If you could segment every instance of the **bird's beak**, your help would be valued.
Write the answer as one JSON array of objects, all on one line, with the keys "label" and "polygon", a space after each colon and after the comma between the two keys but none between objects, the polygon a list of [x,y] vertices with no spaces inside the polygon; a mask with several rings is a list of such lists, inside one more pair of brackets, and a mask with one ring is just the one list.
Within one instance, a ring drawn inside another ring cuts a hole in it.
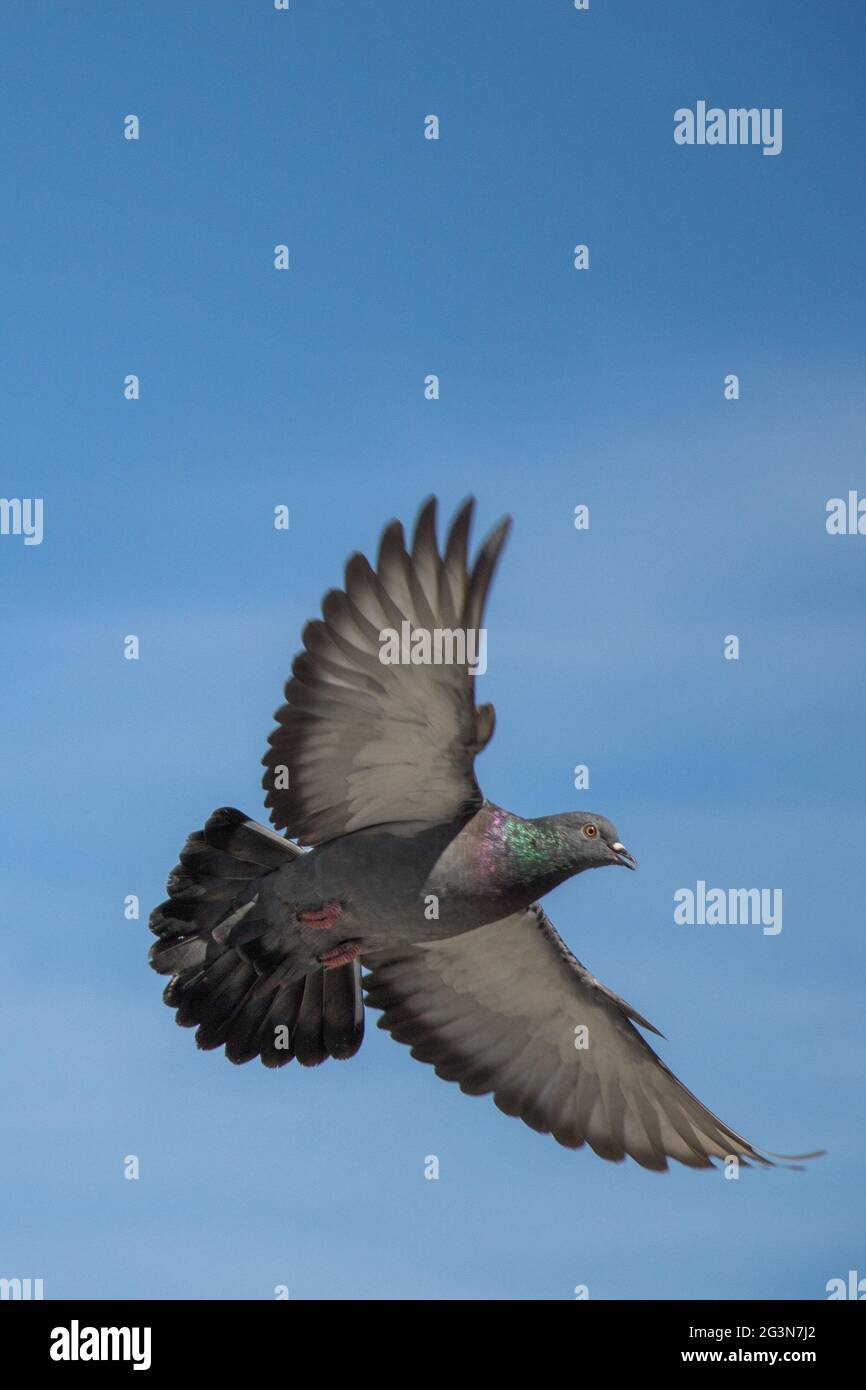
[{"label": "bird's beak", "polygon": [[620,864],[633,870],[637,867],[637,861],[625,848],[618,840],[609,846],[616,856],[616,861]]}]

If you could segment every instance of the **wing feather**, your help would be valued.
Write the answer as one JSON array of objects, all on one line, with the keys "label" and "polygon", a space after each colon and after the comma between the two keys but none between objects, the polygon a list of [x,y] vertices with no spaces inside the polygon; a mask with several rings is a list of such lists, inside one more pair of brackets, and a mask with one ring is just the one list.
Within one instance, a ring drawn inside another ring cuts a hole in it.
[{"label": "wing feather", "polygon": [[482,545],[470,572],[468,565],[468,538],[474,503],[467,501],[457,513],[440,555],[436,537],[436,502],[431,498],[421,509],[409,551],[400,522],[391,522],[383,532],[375,571],[361,554],[352,555],[346,567],[344,590],[331,589],[322,602],[322,618],[307,623],[303,633],[304,649],[296,658],[264,760],[266,799],[274,826],[308,845],[315,845],[367,826],[395,822],[441,823],[478,808],[482,799],[474,773],[474,758],[492,736],[495,718],[492,705],[475,706],[473,673],[468,664],[384,664],[380,659],[382,631],[401,631],[405,621],[413,631],[477,629],[482,625],[486,600],[510,522],[502,521]]},{"label": "wing feather", "polygon": [[[771,1166],[771,1159],[718,1119],[674,1076],[635,1027],[635,1023],[658,1032],[626,1003],[592,976],[570,952],[537,903],[526,911],[455,938],[365,957],[367,1004],[384,1011],[378,1025],[411,1047],[413,1057],[433,1065],[438,1075],[470,1094],[492,1094],[497,1107],[569,1147],[589,1146],[601,1157],[620,1162],[627,1154],[646,1169],[664,1170],[670,1158],[691,1167],[713,1167],[713,1161],[735,1156],[746,1165]],[[588,1046],[576,1046],[578,1026],[585,1027]]]}]

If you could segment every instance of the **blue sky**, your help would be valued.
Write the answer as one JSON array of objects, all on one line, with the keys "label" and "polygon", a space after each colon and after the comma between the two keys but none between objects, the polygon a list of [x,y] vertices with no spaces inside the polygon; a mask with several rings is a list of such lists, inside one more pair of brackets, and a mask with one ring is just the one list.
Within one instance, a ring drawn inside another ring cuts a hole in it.
[{"label": "blue sky", "polygon": [[[284,1283],[294,1298],[569,1298],[584,1283],[593,1298],[822,1298],[827,1279],[866,1269],[862,1219],[863,1077],[863,537],[825,534],[826,500],[866,486],[864,466],[862,11],[844,3],[608,3],[376,0],[209,3],[30,3],[4,6],[3,155],[4,497],[44,497],[44,543],[1,537],[5,879],[4,1062],[0,1076],[1,1276],[43,1277],[46,1296],[269,1298]],[[727,1122],[773,1150],[830,1149],[807,1173],[746,1173],[736,1182],[675,1168],[664,1178],[564,1149],[442,1082],[373,1026],[357,1058],[311,1071],[234,1068],[175,1026],[146,963],[147,919],[186,835],[223,803],[263,816],[259,760],[302,627],[354,548],[371,549],[390,515],[409,520],[431,490],[447,512],[472,491],[485,528],[507,510],[516,520],[489,612],[489,669],[480,691],[498,707],[498,733],[477,767],[486,794],[523,815],[587,808],[609,815],[641,863],[638,874],[587,874],[555,891],[546,906],[576,954],[667,1034],[663,1058]],[[675,146],[673,111],[697,103],[784,109],[784,151]],[[675,926],[673,893],[696,883],[783,888],[784,928]],[[574,244],[590,245],[590,271],[572,269]],[[290,245],[291,270],[273,270],[275,244]],[[592,789],[574,791],[572,769],[588,763]],[[142,921],[123,920],[128,893],[141,896]],[[141,116],[140,141],[122,139],[126,114]],[[126,373],[141,376],[141,400],[123,399]],[[125,634],[140,636],[141,660],[123,660]],[[727,633],[740,636],[741,660],[722,660]],[[439,142],[422,139],[427,113],[441,118]],[[590,530],[572,527],[575,504],[590,505]],[[287,534],[271,526],[278,503],[292,510]],[[441,376],[441,399],[424,400],[426,374]],[[740,400],[723,399],[723,378],[740,375]],[[141,1179],[123,1179],[126,1154],[139,1156]],[[440,1157],[440,1181],[422,1177],[428,1153]]]}]

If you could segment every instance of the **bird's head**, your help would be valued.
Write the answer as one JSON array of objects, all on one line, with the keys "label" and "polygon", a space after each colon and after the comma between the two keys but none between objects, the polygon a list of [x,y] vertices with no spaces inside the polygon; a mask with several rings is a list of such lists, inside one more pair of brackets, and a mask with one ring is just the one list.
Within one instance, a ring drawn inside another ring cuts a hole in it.
[{"label": "bird's head", "polygon": [[576,871],[605,865],[618,864],[633,870],[638,862],[625,848],[614,825],[603,816],[591,813],[573,812],[558,817],[559,825],[568,842],[576,863]]}]

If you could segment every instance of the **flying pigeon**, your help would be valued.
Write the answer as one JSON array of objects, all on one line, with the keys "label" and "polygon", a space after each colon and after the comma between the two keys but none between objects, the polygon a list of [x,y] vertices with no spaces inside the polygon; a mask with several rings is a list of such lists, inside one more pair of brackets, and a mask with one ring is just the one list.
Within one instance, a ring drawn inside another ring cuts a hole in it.
[{"label": "flying pigeon", "polygon": [[483,798],[473,763],[493,735],[494,708],[473,698],[485,604],[511,519],[498,523],[469,565],[470,499],[459,509],[439,553],[435,498],[422,506],[409,550],[399,521],[392,521],[383,532],[376,569],[358,552],[347,561],[344,589],[325,594],[321,619],[308,622],[263,763],[272,830],[229,807],[218,810],[188,839],[168,880],[168,898],[150,916],[152,967],[170,979],[163,998],[204,1049],[224,1048],[228,1060],[280,1067],[295,1058],[304,1067],[355,1055],[364,1037],[364,1002],[383,1013],[378,1025],[469,1095],[492,1094],[497,1107],[570,1148],[588,1145],[601,1157],[663,1171],[669,1157],[695,1168],[730,1159],[771,1166],[771,1160],[713,1115],[679,1082],[637,1030],[659,1031],[587,970],[559,937],[538,900],[571,876],[606,864],[636,868],[611,821],[579,811],[526,820]]}]

